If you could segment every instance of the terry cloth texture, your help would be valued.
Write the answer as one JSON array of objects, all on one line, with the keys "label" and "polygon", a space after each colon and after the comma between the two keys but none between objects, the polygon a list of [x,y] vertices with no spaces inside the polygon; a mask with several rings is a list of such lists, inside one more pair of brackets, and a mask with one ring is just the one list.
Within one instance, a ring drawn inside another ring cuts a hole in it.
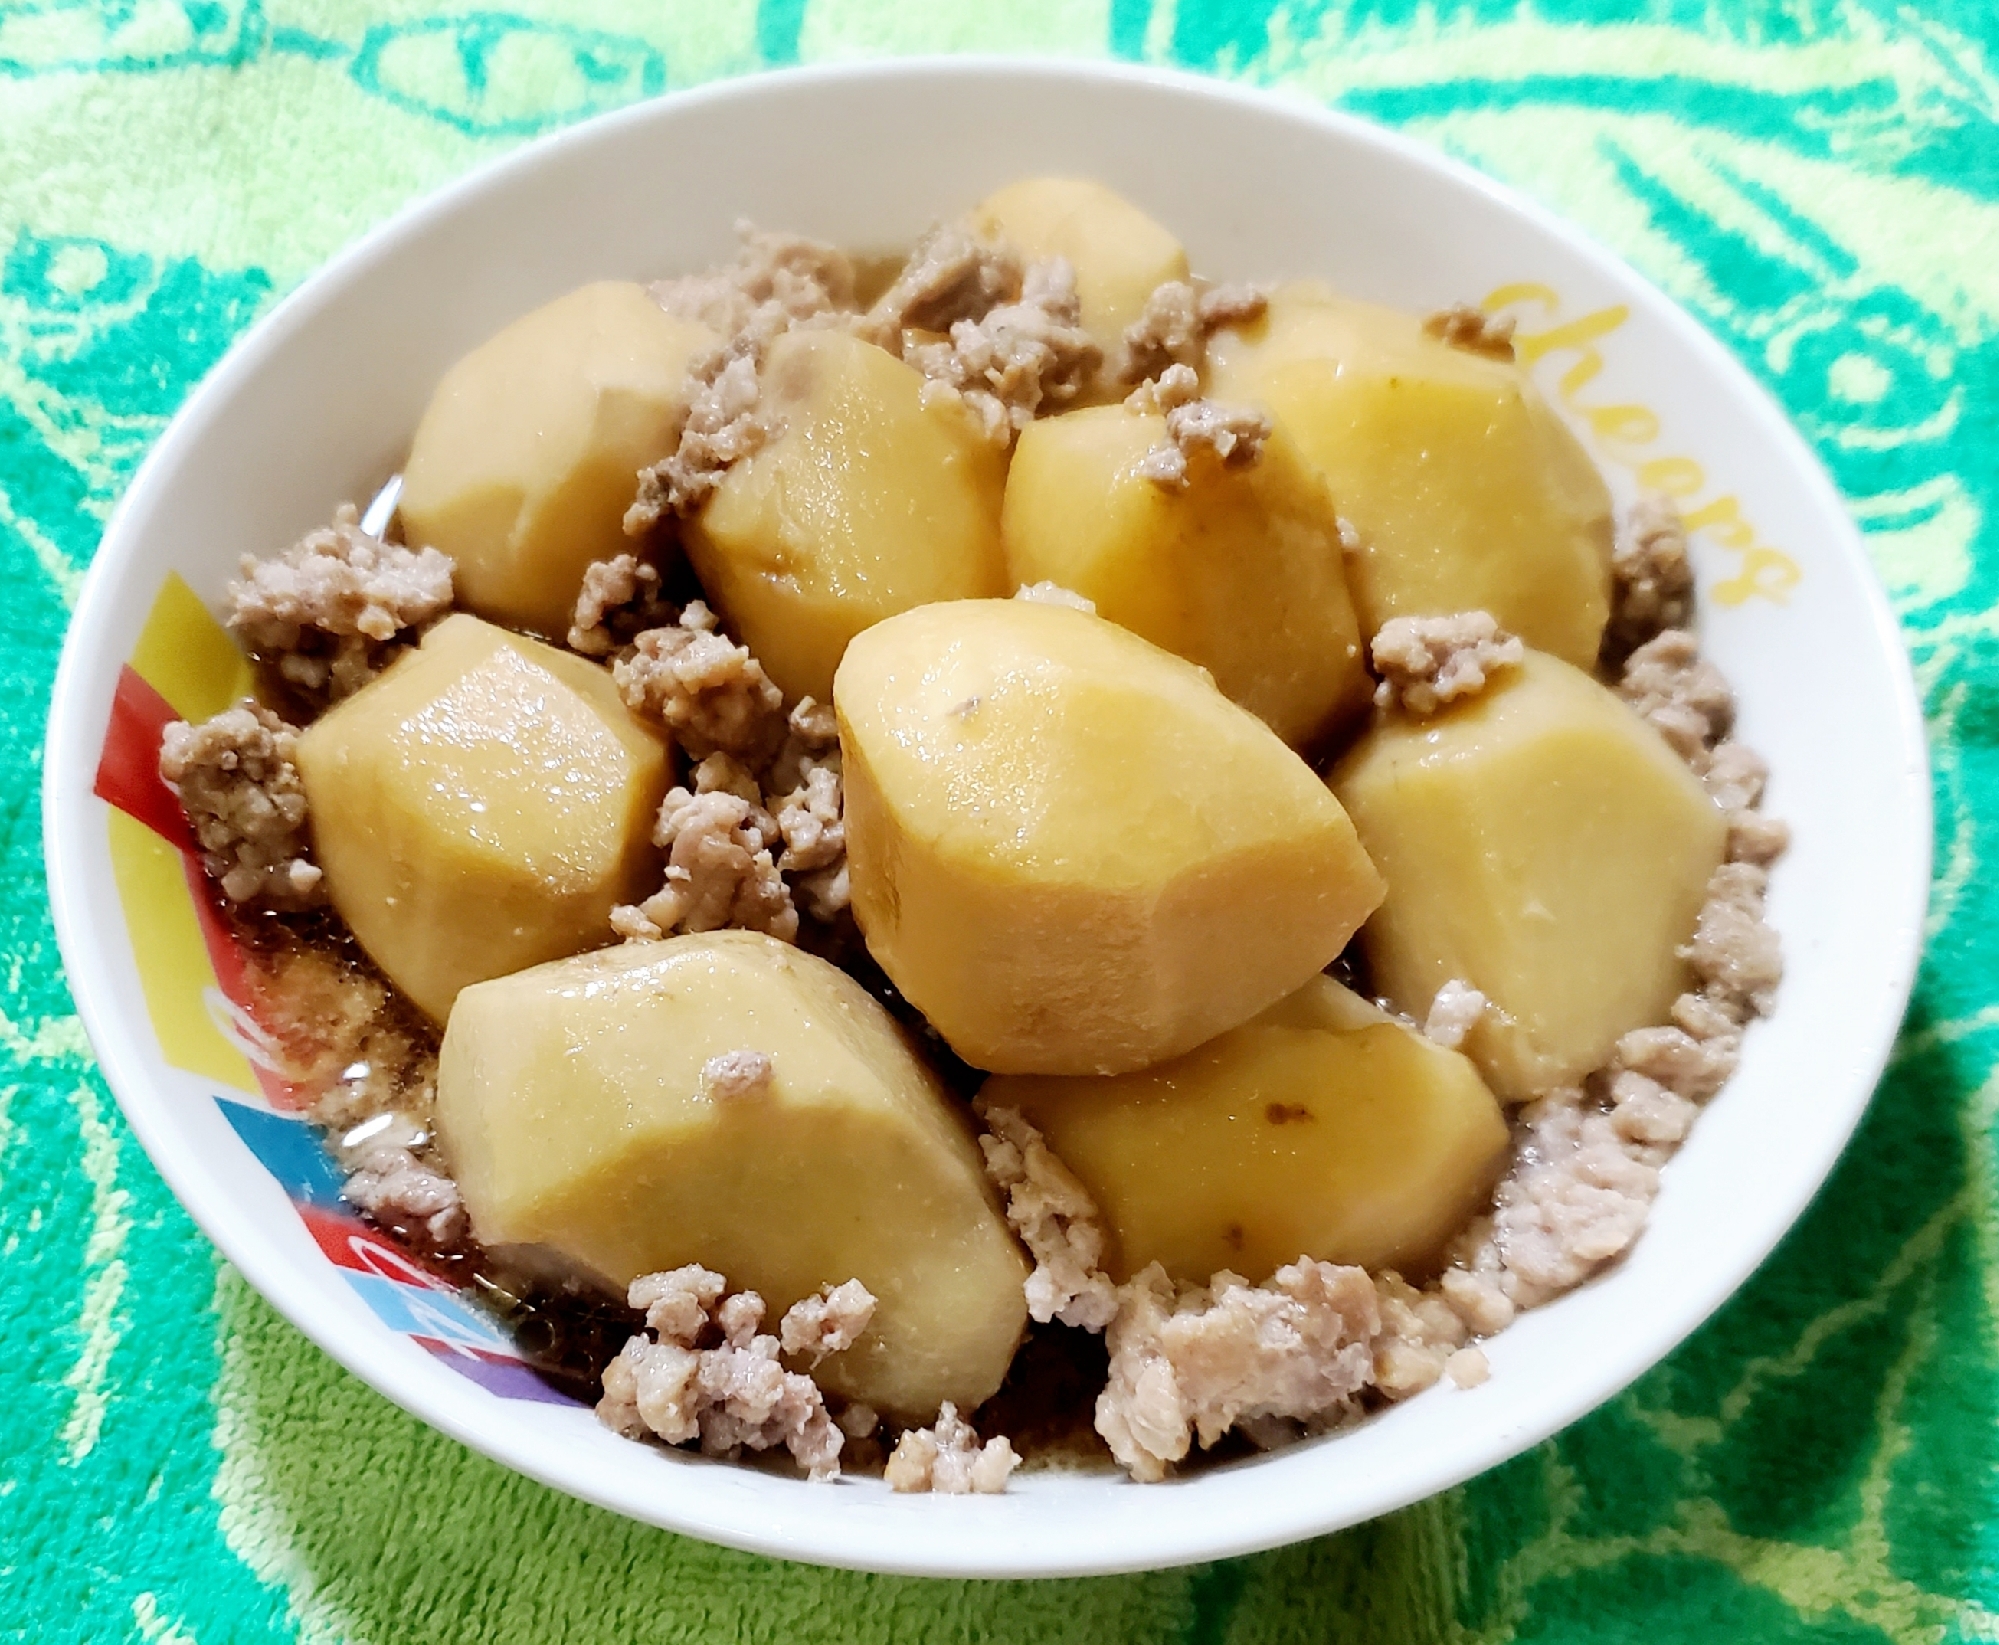
[{"label": "terry cloth texture", "polygon": [[[1999,11],[1987,0],[652,0],[522,0],[511,9],[415,0],[0,0],[0,956],[0,1638],[45,1642],[484,1641],[1086,1642],[1811,1641],[1825,1645],[1999,1638],[1999,1161],[1999,879],[1982,871],[1999,778]],[[95,1072],[60,974],[42,887],[36,785],[47,693],[69,607],[111,504],[191,384],[274,298],[390,210],[514,143],[631,99],[773,63],[974,48],[1165,61],[1289,89],[1404,128],[1520,186],[1629,256],[1731,345],[1805,429],[1861,519],[1914,651],[1937,753],[1938,869],[1928,954],[1899,1052],[1871,1114],[1821,1200],[1741,1296],[1674,1357],[1592,1418],[1475,1483],[1348,1534],[1194,1571],[1036,1585],[895,1581],[775,1564],[640,1528],[511,1476],[406,1418],[309,1347],[220,1262],[153,1173]]]}]

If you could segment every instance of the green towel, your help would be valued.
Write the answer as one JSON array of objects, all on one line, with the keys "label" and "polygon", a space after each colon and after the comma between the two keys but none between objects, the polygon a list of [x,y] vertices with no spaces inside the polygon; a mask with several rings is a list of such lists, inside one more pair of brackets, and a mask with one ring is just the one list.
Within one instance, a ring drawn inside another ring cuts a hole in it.
[{"label": "green towel", "polygon": [[[1999,1640],[1999,1190],[1994,1152],[1999,945],[1978,839],[1999,741],[1999,460],[1999,16],[1989,0],[659,0],[520,0],[508,11],[418,0],[0,0],[0,957],[0,1638],[41,1641],[1091,1641],[1870,1641]],[[774,63],[982,48],[1165,61],[1298,91],[1394,124],[1510,180],[1611,243],[1702,317],[1783,400],[1861,518],[1913,648],[1935,743],[1940,838],[1930,949],[1897,1059],[1859,1136],[1818,1204],[1739,1298],[1667,1363],[1570,1432],[1465,1487],[1348,1534],[1192,1571],[1046,1584],[935,1583],[824,1572],[716,1550],[583,1507],[474,1457],[390,1407],[299,1338],[220,1262],[150,1169],[95,1072],[61,977],[43,893],[36,785],[46,697],[69,607],[110,505],[190,385],[275,297],[391,209],[520,140],[629,100]]]}]

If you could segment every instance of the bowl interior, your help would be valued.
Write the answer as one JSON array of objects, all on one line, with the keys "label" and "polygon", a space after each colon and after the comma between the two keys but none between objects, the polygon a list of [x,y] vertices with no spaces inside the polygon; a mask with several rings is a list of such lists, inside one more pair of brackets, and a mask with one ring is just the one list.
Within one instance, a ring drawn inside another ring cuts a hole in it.
[{"label": "bowl interior", "polygon": [[[726,85],[630,110],[530,147],[405,214],[339,258],[255,329],[193,397],[140,474],[104,538],[67,645],[51,720],[46,789],[50,881],[64,957],[86,1024],[127,1117],[180,1199],[256,1287],[322,1347],[407,1410],[522,1472],[640,1519],[740,1547],[845,1566],[937,1574],[1025,1575],[1108,1571],[1219,1557],[1343,1526],[1416,1500],[1518,1452],[1610,1396],[1694,1329],[1760,1261],[1820,1184],[1866,1103],[1908,994],[1927,889],[1929,794],[1919,714],[1894,626],[1831,485],[1776,409],[1726,353],[1660,293],[1574,232],[1465,170],[1357,122],[1189,79],[1102,68],[955,61],[795,73]],[[1751,1033],[1740,1071],[1670,1168],[1649,1229],[1623,1265],[1494,1340],[1491,1381],[1470,1393],[1439,1387],[1353,1431],[1165,1486],[1138,1488],[1104,1476],[1029,1475],[997,1499],[897,1498],[872,1481],[819,1486],[629,1445],[534,1380],[491,1324],[344,1212],[330,1165],[258,1057],[235,965],[152,763],[164,718],[213,712],[242,687],[233,650],[209,613],[241,554],[278,549],[394,469],[435,379],[461,351],[532,306],[589,279],[678,273],[728,255],[738,217],[867,249],[893,248],[1007,180],[1039,171],[1093,175],[1129,195],[1184,237],[1196,269],[1220,277],[1324,276],[1353,294],[1420,310],[1478,299],[1513,312],[1537,376],[1626,500],[1643,484],[1677,491],[1695,525],[1707,649],[1739,690],[1741,733],[1770,760],[1769,808],[1795,828],[1768,905],[1788,962],[1778,1012]]]}]

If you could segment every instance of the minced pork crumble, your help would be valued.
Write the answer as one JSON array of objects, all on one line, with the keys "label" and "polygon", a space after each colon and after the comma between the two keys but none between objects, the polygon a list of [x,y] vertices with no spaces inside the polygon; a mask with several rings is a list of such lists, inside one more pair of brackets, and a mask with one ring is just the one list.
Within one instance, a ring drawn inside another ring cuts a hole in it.
[{"label": "minced pork crumble", "polygon": [[322,871],[310,862],[306,796],[294,761],[297,731],[263,706],[248,702],[219,714],[197,726],[175,721],[164,730],[159,768],[162,779],[176,790],[204,853],[204,866],[230,899],[282,908],[305,907],[323,900]]},{"label": "minced pork crumble", "polygon": [[1024,276],[1018,299],[992,306],[981,317],[954,320],[947,340],[906,345],[902,356],[926,376],[925,401],[955,398],[972,416],[987,439],[1004,450],[1033,418],[1070,406],[1089,385],[1103,363],[1101,349],[1083,328],[1073,269],[1063,258],[1031,265]]},{"label": "minced pork crumble", "polygon": [[751,327],[761,314],[776,312],[801,320],[854,306],[855,272],[851,259],[834,247],[794,235],[764,231],[744,219],[735,225],[740,247],[733,264],[653,284],[651,293],[666,311],[701,322],[725,339]]},{"label": "minced pork crumble", "polygon": [[1498,360],[1511,362],[1515,359],[1514,334],[1516,324],[1513,317],[1489,315],[1475,305],[1459,304],[1428,316],[1423,323],[1423,330],[1429,335],[1454,346]]},{"label": "minced pork crumble", "polygon": [[241,581],[229,585],[230,622],[254,657],[273,661],[286,685],[315,707],[345,697],[372,679],[396,654],[398,638],[446,613],[453,603],[453,561],[433,548],[414,550],[370,536],[360,528],[358,511],[348,503],[339,508],[330,526],[312,531],[282,555],[270,559],[242,558]]},{"label": "minced pork crumble", "polygon": [[717,619],[704,602],[696,600],[684,607],[673,621],[640,632],[613,664],[613,677],[627,706],[637,715],[664,726],[684,753],[697,760],[719,751],[744,759],[769,759],[782,737],[782,695],[749,651],[720,633]]},{"label": "minced pork crumble", "polygon": [[1628,511],[1615,536],[1612,557],[1613,600],[1605,642],[1606,655],[1619,662],[1643,642],[1665,630],[1684,629],[1693,621],[1695,584],[1685,531],[1678,509],[1667,497],[1647,494]]},{"label": "minced pork crumble", "polygon": [[787,1310],[776,1336],[759,1332],[767,1307],[753,1290],[727,1295],[723,1277],[694,1264],[676,1270],[640,1276],[628,1289],[629,1306],[643,1310],[650,1335],[633,1336],[604,1371],[598,1414],[607,1425],[632,1438],[654,1437],[673,1445],[697,1440],[704,1455],[725,1456],[783,1446],[812,1479],[836,1478],[846,1434],[828,1411],[822,1392],[809,1375],[786,1369],[780,1356],[786,1352],[818,1358],[851,1345],[871,1319],[877,1300],[856,1280],[825,1290]]},{"label": "minced pork crumble", "polygon": [[[783,716],[780,696],[745,649],[730,645],[721,660],[721,693],[733,692],[728,714],[686,712],[684,721],[727,732],[731,747],[715,747],[692,772],[692,788],[678,785],[666,794],[654,829],[653,842],[667,853],[665,883],[643,904],[614,908],[611,925],[627,939],[652,940],[669,934],[729,928],[754,929],[790,942],[798,934],[798,905],[822,924],[836,919],[848,904],[840,756],[831,711],[806,697]],[[653,709],[672,727],[677,705],[709,688],[716,675],[705,668],[693,680],[661,666],[640,679],[619,665],[619,678],[635,714]],[[656,634],[686,632],[678,628],[640,636],[641,647]],[[711,747],[712,735],[702,735],[695,747]]]},{"label": "minced pork crumble", "polygon": [[627,653],[639,634],[676,623],[679,614],[662,596],[659,569],[629,553],[587,566],[566,641],[570,648],[586,656],[603,657]]},{"label": "minced pork crumble", "polygon": [[952,1401],[944,1401],[934,1426],[904,1430],[890,1456],[883,1475],[887,1484],[897,1492],[933,1492],[938,1494],[1001,1493],[1020,1460],[1006,1436],[997,1436],[982,1444],[974,1427],[961,1417]]},{"label": "minced pork crumble", "polygon": [[[1094,1428],[1132,1478],[1154,1481],[1233,1431],[1261,1448],[1336,1427],[1444,1380],[1469,1388],[1488,1374],[1480,1340],[1620,1257],[1642,1229],[1664,1165],[1736,1065],[1744,1027],[1772,1007],[1782,956],[1762,913],[1768,868],[1789,843],[1785,825],[1760,813],[1764,762],[1732,736],[1733,694],[1697,649],[1685,531],[1670,501],[1646,498],[1620,524],[1602,672],[1702,780],[1729,820],[1728,847],[1682,955],[1693,983],[1663,1023],[1625,1034],[1606,1066],[1515,1111],[1512,1159],[1486,1211],[1461,1230],[1427,1283],[1301,1257],[1259,1285],[1231,1272],[1178,1284],[1155,1264],[1118,1285],[1101,1268],[1106,1238],[1090,1195],[1019,1113],[982,1107],[985,1166],[1034,1265],[1025,1293],[1032,1320],[1102,1337],[1107,1357]],[[730,466],[777,433],[760,411],[755,370],[772,339],[793,326],[843,325],[902,356],[998,444],[1103,380],[1136,383],[1131,409],[1164,414],[1168,433],[1143,466],[1155,484],[1184,488],[1193,452],[1236,466],[1258,460],[1269,418],[1201,398],[1198,372],[1211,331],[1262,312],[1257,289],[1163,284],[1111,363],[1081,331],[1072,274],[945,225],[929,234],[878,301],[860,309],[852,263],[829,246],[745,228],[735,264],[654,287],[662,306],[706,323],[724,340],[690,372],[689,408],[672,455],[638,478],[626,529],[647,540],[698,506]],[[840,750],[831,708],[806,699],[791,706],[700,600],[669,602],[654,551],[642,543],[585,574],[568,640],[574,651],[607,661],[626,704],[666,732],[686,770],[662,804],[653,837],[667,857],[661,890],[612,916],[615,933],[633,941],[732,926],[797,940],[800,912],[829,925],[847,908]],[[160,762],[230,903],[287,913],[303,934],[256,953],[251,968],[278,1009],[270,1056],[316,1098],[353,1202],[417,1252],[455,1260],[504,1306],[528,1289],[481,1269],[462,1203],[429,1133],[437,1039],[326,924],[289,723],[248,703],[198,726],[169,726]],[[645,1320],[576,1296],[550,1310],[599,1309],[597,1333],[578,1332],[603,1421],[620,1432],[725,1455],[782,1448],[810,1478],[834,1478],[849,1444],[882,1461],[881,1417],[864,1403],[828,1400],[810,1372],[864,1331],[876,1301],[856,1279],[820,1290],[765,1333],[763,1298],[695,1265],[639,1278],[622,1301]],[[452,604],[450,560],[366,535],[349,507],[275,560],[245,559],[230,622],[308,714],[357,689]],[[1372,644],[1380,711],[1421,717],[1474,694],[1521,659],[1520,643],[1481,611],[1391,621]],[[932,1426],[900,1429],[882,1471],[894,1490],[1001,1491],[1021,1459],[1003,1434],[982,1441],[970,1417],[945,1404]],[[701,1081],[716,1100],[754,1101],[770,1082],[769,1057],[748,1047],[709,1060]],[[1487,1004],[1475,988],[1451,981],[1430,1005],[1420,1031],[1457,1048]],[[1452,345],[1510,359],[1510,327],[1463,308],[1425,323]],[[1021,589],[1024,597],[1089,605],[1053,584]]]},{"label": "minced pork crumble", "polygon": [[910,332],[948,334],[959,321],[978,322],[997,307],[1020,299],[1027,271],[1021,258],[1011,249],[982,238],[960,224],[944,223],[934,226],[918,242],[897,277],[857,324],[857,334],[899,355]]},{"label": "minced pork crumble", "polygon": [[1177,363],[1168,366],[1156,380],[1141,383],[1124,401],[1132,412],[1164,414],[1167,438],[1151,448],[1139,462],[1136,472],[1168,491],[1185,491],[1191,483],[1190,460],[1197,451],[1208,451],[1226,467],[1239,468],[1255,464],[1272,432],[1269,417],[1256,408],[1229,405],[1200,396],[1198,377],[1192,367]]},{"label": "minced pork crumble", "polygon": [[1130,385],[1159,377],[1176,364],[1198,372],[1206,366],[1208,342],[1216,331],[1260,319],[1269,304],[1265,289],[1245,283],[1218,284],[1196,279],[1164,282],[1150,294],[1142,314],[1123,334],[1124,357],[1119,364],[1119,380]]},{"label": "minced pork crumble", "polygon": [[1524,643],[1501,628],[1487,611],[1469,611],[1441,617],[1396,617],[1383,624],[1371,643],[1371,658],[1380,681],[1374,697],[1378,707],[1396,707],[1412,717],[1427,717],[1451,701],[1483,691],[1494,672],[1521,664],[1525,655]]},{"label": "minced pork crumble", "polygon": [[1483,993],[1460,980],[1453,979],[1446,982],[1437,992],[1422,1025],[1423,1036],[1447,1049],[1458,1050],[1467,1035],[1483,1015],[1488,1003]]}]

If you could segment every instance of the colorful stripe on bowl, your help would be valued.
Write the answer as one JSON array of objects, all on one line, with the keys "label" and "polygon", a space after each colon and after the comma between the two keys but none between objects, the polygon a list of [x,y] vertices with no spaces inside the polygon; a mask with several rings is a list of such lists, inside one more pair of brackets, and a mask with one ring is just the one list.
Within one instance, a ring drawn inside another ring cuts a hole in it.
[{"label": "colorful stripe on bowl", "polygon": [[318,1094],[285,1079],[273,1061],[241,955],[177,799],[158,774],[162,732],[175,719],[202,720],[251,695],[254,682],[248,659],[183,579],[169,573],[117,684],[94,788],[107,807],[108,854],[146,1006],[163,1061],[231,1093],[212,1093],[219,1111],[253,1158],[285,1193],[324,1258],[383,1324],[499,1398],[548,1403],[578,1403],[524,1362],[501,1326],[457,1286],[369,1225],[341,1198],[341,1176],[317,1129],[302,1115]]}]

